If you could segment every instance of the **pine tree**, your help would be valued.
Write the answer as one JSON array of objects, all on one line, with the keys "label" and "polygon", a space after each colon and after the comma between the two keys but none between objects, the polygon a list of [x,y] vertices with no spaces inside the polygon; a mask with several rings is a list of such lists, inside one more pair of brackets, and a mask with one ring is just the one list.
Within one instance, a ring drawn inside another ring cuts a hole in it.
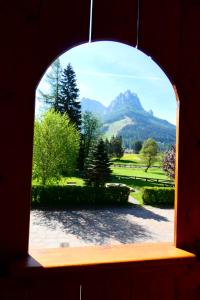
[{"label": "pine tree", "polygon": [[40,97],[39,98],[43,100],[45,103],[50,104],[51,108],[52,108],[56,111],[58,111],[59,96],[60,94],[61,86],[61,82],[62,69],[59,58],[55,60],[50,67],[50,71],[46,73],[45,78],[45,80],[49,86],[48,92],[46,93],[41,90],[39,90]]},{"label": "pine tree", "polygon": [[87,160],[85,174],[85,180],[87,185],[95,187],[104,186],[106,182],[110,180],[111,173],[110,164],[104,141],[101,138],[98,143],[94,146],[92,150],[91,150]]},{"label": "pine tree", "polygon": [[70,63],[69,63],[65,69],[64,69],[61,80],[61,88],[59,102],[58,107],[58,111],[62,114],[67,113],[72,123],[74,123],[79,130],[80,130],[81,122],[81,105],[79,101],[78,100],[79,94],[79,90],[77,87],[76,79],[76,75]]},{"label": "pine tree", "polygon": [[121,136],[117,137],[112,136],[110,140],[110,146],[109,155],[112,157],[117,157],[115,158],[119,159],[123,156],[124,152],[124,150],[122,146],[122,138]]},{"label": "pine tree", "polygon": [[114,146],[113,144],[114,150],[114,152],[117,158],[117,159],[121,159],[121,158],[124,154],[124,150],[122,146],[122,137],[120,136],[116,137],[115,136]]},{"label": "pine tree", "polygon": [[135,141],[134,141],[133,145],[133,149],[136,154],[138,154],[142,148],[142,142],[143,141],[137,140]]}]

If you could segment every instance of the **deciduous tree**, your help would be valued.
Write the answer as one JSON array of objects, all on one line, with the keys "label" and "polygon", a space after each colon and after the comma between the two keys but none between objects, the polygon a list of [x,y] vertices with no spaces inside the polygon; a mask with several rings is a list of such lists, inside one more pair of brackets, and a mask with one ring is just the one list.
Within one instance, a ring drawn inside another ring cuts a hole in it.
[{"label": "deciduous tree", "polygon": [[56,112],[52,110],[47,111],[40,120],[35,122],[34,136],[33,159],[33,178],[38,178],[36,179],[41,180],[43,185],[52,181],[52,180],[59,179],[63,172],[68,173],[68,175],[72,174],[75,169],[76,165],[77,157],[79,151],[79,147],[80,135],[75,126],[71,124],[67,115],[65,114],[61,116],[60,113]]},{"label": "deciduous tree", "polygon": [[146,165],[145,173],[146,172],[147,172],[150,167],[156,162],[157,158],[158,150],[158,146],[155,140],[154,140],[150,138],[146,140],[145,140],[143,144],[143,146],[140,152],[143,159]]},{"label": "deciduous tree", "polygon": [[175,145],[172,145],[170,149],[165,153],[163,161],[163,169],[170,178],[174,179],[175,177],[175,167],[176,153],[176,149]]}]

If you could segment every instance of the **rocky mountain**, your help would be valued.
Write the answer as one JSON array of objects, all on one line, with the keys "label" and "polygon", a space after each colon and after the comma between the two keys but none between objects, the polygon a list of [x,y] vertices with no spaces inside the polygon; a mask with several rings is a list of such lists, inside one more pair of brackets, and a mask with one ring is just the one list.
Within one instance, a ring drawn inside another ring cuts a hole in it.
[{"label": "rocky mountain", "polygon": [[88,111],[93,113],[93,114],[102,119],[103,119],[106,113],[107,109],[104,105],[99,102],[98,101],[87,98],[82,98],[81,100],[81,104],[82,112]]},{"label": "rocky mountain", "polygon": [[174,125],[165,120],[155,117],[152,110],[147,111],[143,108],[138,96],[129,90],[124,93],[120,93],[110,104],[107,108],[97,101],[83,98],[82,101],[82,111],[90,111],[100,118],[103,124],[102,130],[106,137],[110,138],[113,135],[121,135],[123,139],[124,146],[130,148],[134,140],[144,140],[150,137],[163,144],[171,144],[175,143],[175,135],[176,133]]}]

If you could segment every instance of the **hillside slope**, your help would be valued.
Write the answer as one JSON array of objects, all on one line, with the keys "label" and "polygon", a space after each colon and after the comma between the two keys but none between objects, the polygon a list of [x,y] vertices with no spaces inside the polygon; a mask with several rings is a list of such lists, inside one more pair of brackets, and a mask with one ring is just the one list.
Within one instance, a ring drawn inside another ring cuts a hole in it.
[{"label": "hillside slope", "polygon": [[155,117],[152,110],[148,112],[144,109],[142,105],[138,96],[129,90],[124,93],[120,93],[110,104],[107,108],[97,101],[86,99],[87,100],[82,99],[82,109],[83,111],[87,110],[92,112],[101,119],[103,125],[102,130],[105,136],[109,138],[113,135],[122,135],[124,146],[130,148],[132,144],[135,140],[139,140],[143,141],[150,137],[163,144],[174,144],[175,142],[176,129],[174,125],[165,120]]}]

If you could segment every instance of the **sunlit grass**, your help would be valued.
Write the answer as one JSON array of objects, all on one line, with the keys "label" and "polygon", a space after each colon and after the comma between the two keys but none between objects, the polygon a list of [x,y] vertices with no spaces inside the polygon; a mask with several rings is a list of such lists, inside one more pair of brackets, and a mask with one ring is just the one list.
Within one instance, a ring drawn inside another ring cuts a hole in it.
[{"label": "sunlit grass", "polygon": [[126,168],[118,167],[120,168],[114,167],[112,167],[112,174],[114,175],[131,176],[136,176],[150,178],[167,179],[169,179],[168,178],[162,170],[163,169],[157,168],[148,168],[150,169],[146,172],[145,173],[145,168]]},{"label": "sunlit grass", "polygon": [[[138,166],[140,165],[144,166],[145,164],[145,163],[141,155],[139,154],[131,153],[133,154],[124,154],[122,158],[120,159],[115,158],[111,159],[112,164],[121,164]],[[152,165],[154,166],[160,166],[162,165],[163,155],[162,153],[159,153],[157,157],[157,161]]]},{"label": "sunlit grass", "polygon": [[[83,186],[84,184],[84,180],[82,178],[76,177],[62,177],[58,180],[53,180],[49,182],[49,184],[54,185],[64,186],[68,184],[66,183],[75,183],[75,185],[79,186]],[[34,179],[32,180],[32,184],[41,184],[41,181]]]},{"label": "sunlit grass", "polygon": [[[165,174],[161,168],[157,167],[149,168],[148,172],[145,172],[145,168],[137,168],[116,167],[112,166],[112,182],[119,183],[123,183],[132,188],[136,191],[131,192],[131,196],[137,200],[141,205],[143,204],[142,195],[142,189],[146,186],[159,186],[158,184],[138,179],[133,179],[127,177],[131,176],[135,176],[149,178],[165,179],[169,179]],[[128,164],[132,164],[136,166],[143,165],[145,164],[139,154],[125,154],[121,160],[116,159],[112,160],[115,163]],[[71,183],[77,186],[84,186],[84,179],[79,177],[74,176],[72,177],[63,177],[58,181],[54,180],[49,184],[52,184],[64,186]],[[34,184],[40,184],[42,183],[34,179],[32,182]],[[128,176],[124,178],[120,178],[120,174],[122,176]],[[159,165],[157,161],[156,165]]]}]

